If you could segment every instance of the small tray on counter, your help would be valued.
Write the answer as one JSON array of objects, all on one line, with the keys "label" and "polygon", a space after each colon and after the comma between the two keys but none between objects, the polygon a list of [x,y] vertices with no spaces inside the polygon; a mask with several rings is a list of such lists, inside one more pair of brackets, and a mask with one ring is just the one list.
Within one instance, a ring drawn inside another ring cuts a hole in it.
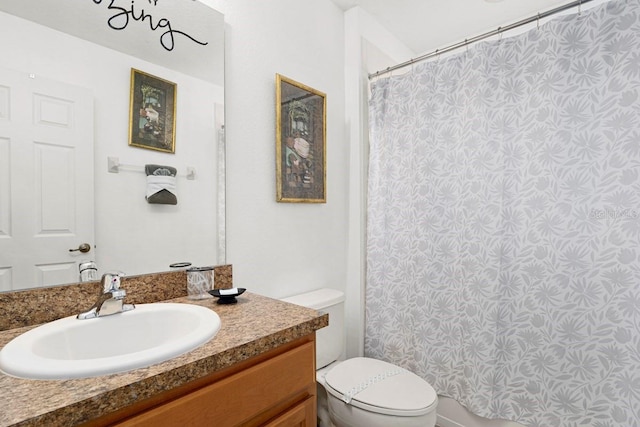
[{"label": "small tray on counter", "polygon": [[208,291],[209,294],[217,298],[219,304],[230,304],[237,303],[236,297],[240,295],[247,290],[244,288],[234,288],[230,289],[216,289]]}]

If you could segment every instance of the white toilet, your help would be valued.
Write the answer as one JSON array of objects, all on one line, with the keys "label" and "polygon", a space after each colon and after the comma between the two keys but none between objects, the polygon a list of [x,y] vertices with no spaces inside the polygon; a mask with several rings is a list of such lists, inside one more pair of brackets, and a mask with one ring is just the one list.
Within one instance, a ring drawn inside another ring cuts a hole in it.
[{"label": "white toilet", "polygon": [[430,384],[411,372],[390,363],[370,358],[359,357],[338,362],[344,346],[344,293],[333,289],[325,288],[286,298],[284,301],[329,313],[329,326],[316,331],[316,359],[318,390],[318,415],[320,427],[434,427],[436,420],[437,394]]}]

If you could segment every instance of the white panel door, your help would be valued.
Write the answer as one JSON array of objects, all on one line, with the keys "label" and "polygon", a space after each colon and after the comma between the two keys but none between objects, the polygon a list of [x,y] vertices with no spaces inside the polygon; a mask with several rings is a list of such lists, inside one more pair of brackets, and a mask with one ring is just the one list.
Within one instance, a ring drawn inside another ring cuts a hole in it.
[{"label": "white panel door", "polygon": [[[10,70],[0,68],[0,290],[11,290],[79,281],[78,262],[94,258],[93,135],[93,97],[89,90]],[[86,242],[92,247],[90,252],[69,251]]]}]

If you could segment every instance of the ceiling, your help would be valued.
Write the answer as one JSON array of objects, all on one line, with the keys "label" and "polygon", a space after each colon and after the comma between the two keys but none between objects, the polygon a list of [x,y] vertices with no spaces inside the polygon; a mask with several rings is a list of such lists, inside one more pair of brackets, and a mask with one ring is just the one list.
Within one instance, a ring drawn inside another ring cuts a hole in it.
[{"label": "ceiling", "polygon": [[347,10],[355,6],[359,6],[372,16],[398,39],[417,55],[425,54],[497,28],[507,25],[570,2],[570,0],[407,0],[333,0],[342,10]]}]

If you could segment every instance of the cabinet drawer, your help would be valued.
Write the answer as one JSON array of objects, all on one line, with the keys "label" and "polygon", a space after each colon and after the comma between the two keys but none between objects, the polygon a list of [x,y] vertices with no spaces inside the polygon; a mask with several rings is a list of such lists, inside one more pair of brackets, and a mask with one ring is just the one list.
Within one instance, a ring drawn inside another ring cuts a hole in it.
[{"label": "cabinet drawer", "polygon": [[317,422],[316,415],[316,410],[315,397],[309,397],[304,401],[289,410],[264,426],[265,427],[315,427]]},{"label": "cabinet drawer", "polygon": [[191,393],[145,412],[118,424],[123,427],[142,426],[166,427],[185,426],[213,426],[220,427],[240,425],[261,413],[298,394],[306,392],[315,382],[315,367],[314,342],[308,342],[287,352],[274,357]]}]

